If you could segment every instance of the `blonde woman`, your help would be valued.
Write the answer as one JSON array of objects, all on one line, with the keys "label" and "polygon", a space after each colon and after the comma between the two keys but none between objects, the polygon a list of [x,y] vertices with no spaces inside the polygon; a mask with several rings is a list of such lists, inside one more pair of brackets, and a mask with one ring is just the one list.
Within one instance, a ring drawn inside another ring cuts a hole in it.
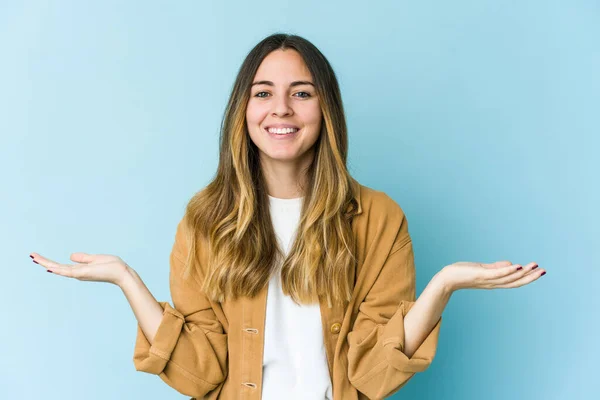
[{"label": "blonde woman", "polygon": [[60,264],[33,252],[31,258],[52,273],[81,280],[108,282],[119,286],[130,303],[138,323],[133,362],[137,370],[155,374],[180,393],[199,399],[287,399],[324,400],[381,399],[399,390],[417,373],[425,370],[434,359],[443,311],[452,293],[460,289],[516,288],[533,282],[546,272],[534,263],[521,265],[502,260],[494,263],[459,262],[442,267],[416,300],[414,255],[407,219],[399,205],[383,192],[360,184],[350,176],[346,166],[348,144],[346,123],[337,79],[327,59],[312,43],[296,35],[274,34],[259,42],[246,57],[237,75],[222,123],[219,163],[215,179],[191,198],[177,227],[170,259],[170,287],[173,303],[156,301],[134,269],[116,255],[72,253],[73,264]]}]

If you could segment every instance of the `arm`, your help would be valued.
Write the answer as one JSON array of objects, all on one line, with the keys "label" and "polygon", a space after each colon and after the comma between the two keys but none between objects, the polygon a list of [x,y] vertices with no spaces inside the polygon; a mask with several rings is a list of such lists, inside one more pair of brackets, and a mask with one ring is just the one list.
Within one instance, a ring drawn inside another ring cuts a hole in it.
[{"label": "arm", "polygon": [[163,316],[163,309],[146,286],[139,276],[132,268],[128,268],[127,273],[120,286],[131,307],[144,335],[152,345],[157,331]]},{"label": "arm", "polygon": [[[381,399],[394,393],[407,383],[415,374],[428,368],[434,358],[441,324],[441,312],[446,302],[446,293],[437,278],[425,290],[417,303],[415,299],[416,295],[414,253],[406,219],[402,213],[395,241],[383,265],[369,266],[380,270],[379,274],[358,309],[358,313],[347,339],[349,345],[348,356],[348,376],[354,387],[371,399]],[[372,251],[381,251],[380,247]],[[409,311],[416,307],[415,312]]]},{"label": "arm", "polygon": [[217,388],[227,377],[227,336],[212,307],[211,303],[200,287],[199,281],[192,276],[186,280],[181,276],[188,250],[185,241],[184,225],[183,220],[179,223],[170,259],[170,287],[174,308],[167,302],[157,302],[136,274],[124,281],[123,289],[138,319],[137,335],[133,359],[136,370],[158,375],[166,383],[184,395],[202,398],[209,392]]},{"label": "arm", "polygon": [[440,270],[429,283],[404,318],[404,354],[410,359],[412,356],[441,318],[442,313],[448,302],[451,296],[452,292],[443,279]]}]

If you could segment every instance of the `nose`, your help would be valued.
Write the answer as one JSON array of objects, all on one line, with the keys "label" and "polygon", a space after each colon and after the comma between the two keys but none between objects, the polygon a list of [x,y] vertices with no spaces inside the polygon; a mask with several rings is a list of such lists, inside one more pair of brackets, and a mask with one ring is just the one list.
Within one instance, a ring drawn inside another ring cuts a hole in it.
[{"label": "nose", "polygon": [[290,104],[290,99],[286,96],[276,96],[272,103],[273,107],[272,112],[273,115],[282,116],[288,116],[293,114],[293,110]]}]

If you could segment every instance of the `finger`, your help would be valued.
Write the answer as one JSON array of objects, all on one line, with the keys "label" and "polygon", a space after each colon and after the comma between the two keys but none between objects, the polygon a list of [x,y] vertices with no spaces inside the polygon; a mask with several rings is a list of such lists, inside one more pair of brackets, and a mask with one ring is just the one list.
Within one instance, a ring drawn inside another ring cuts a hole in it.
[{"label": "finger", "polygon": [[493,269],[510,266],[511,265],[513,265],[511,261],[503,260],[505,261],[498,261],[493,263],[485,264],[481,264],[484,268]]},{"label": "finger", "polygon": [[71,254],[70,259],[73,261],[80,263],[86,263],[86,264],[91,262],[94,261],[94,255],[86,253],[80,252],[76,252]]},{"label": "finger", "polygon": [[83,269],[88,267],[85,265],[74,265],[70,266],[66,265],[59,265],[49,270],[55,274],[71,278],[79,279],[85,274]]},{"label": "finger", "polygon": [[50,271],[57,274],[65,276],[70,276],[71,274],[70,270],[78,265],[73,265],[61,264],[42,256],[37,253],[31,253],[32,259],[34,262],[40,265]]},{"label": "finger", "polygon": [[528,274],[537,267],[537,263],[533,262],[526,265],[520,270],[518,270],[506,276],[489,280],[487,284],[495,286],[498,285],[508,284],[517,280]]},{"label": "finger", "polygon": [[48,268],[53,269],[58,267],[62,265],[54,261],[44,257],[36,253],[31,253],[32,258],[34,262],[48,269]]},{"label": "finger", "polygon": [[510,264],[512,265],[507,265],[500,267],[488,269],[483,269],[483,279],[487,282],[492,281],[506,277],[511,275],[517,271],[520,271],[521,265],[517,264]]},{"label": "finger", "polygon": [[523,286],[532,282],[538,279],[547,272],[541,268],[534,271],[529,271],[531,272],[516,281],[509,283],[495,286],[494,288],[514,288]]}]

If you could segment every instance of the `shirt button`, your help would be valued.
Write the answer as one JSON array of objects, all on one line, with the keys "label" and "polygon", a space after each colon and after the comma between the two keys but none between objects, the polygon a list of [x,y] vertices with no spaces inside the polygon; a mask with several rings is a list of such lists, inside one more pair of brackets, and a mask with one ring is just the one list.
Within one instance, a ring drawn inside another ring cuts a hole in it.
[{"label": "shirt button", "polygon": [[339,323],[335,323],[333,324],[332,324],[330,329],[332,333],[337,334],[339,333],[341,328],[341,324]]}]

